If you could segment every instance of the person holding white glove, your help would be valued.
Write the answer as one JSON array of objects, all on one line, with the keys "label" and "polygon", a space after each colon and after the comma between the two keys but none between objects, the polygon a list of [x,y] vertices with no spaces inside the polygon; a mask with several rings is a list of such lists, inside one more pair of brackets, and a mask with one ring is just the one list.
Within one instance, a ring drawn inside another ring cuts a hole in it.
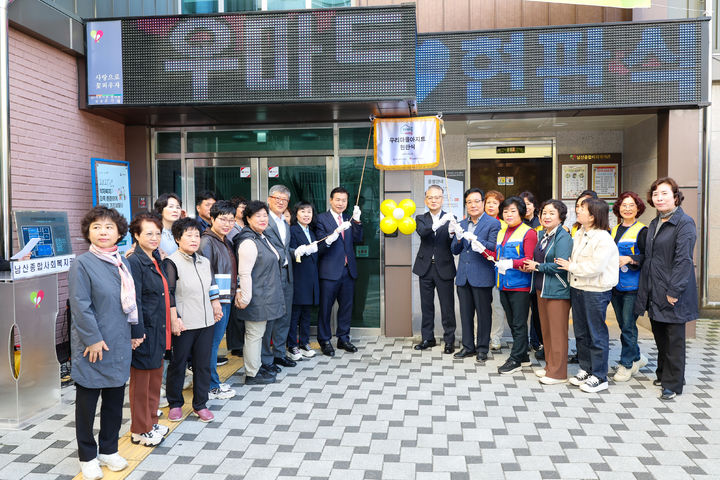
[{"label": "person holding white glove", "polygon": [[456,323],[454,302],[453,281],[456,271],[454,259],[451,250],[452,236],[446,232],[455,221],[451,214],[442,212],[443,190],[439,186],[433,185],[425,193],[425,204],[428,209],[426,213],[416,216],[416,231],[420,238],[420,245],[412,270],[419,278],[422,319],[421,327],[422,341],[413,347],[417,350],[424,350],[438,345],[434,336],[435,324],[435,290],[437,290],[441,313],[441,320],[443,328],[444,354],[454,353]]},{"label": "person holding white glove", "polygon": [[[490,337],[492,292],[494,284],[494,265],[480,250],[492,250],[496,248],[497,234],[501,227],[500,221],[484,213],[484,191],[478,188],[470,188],[464,193],[467,217],[454,227],[455,235],[451,242],[452,254],[459,255],[456,282],[462,326],[462,349],[455,354],[455,358],[475,356],[477,362],[485,362],[488,356]],[[452,222],[449,228],[453,227]]]},{"label": "person holding white glove", "polygon": [[523,223],[526,207],[524,200],[516,195],[504,200],[499,208],[504,222],[497,236],[496,250],[486,249],[485,254],[495,258],[496,281],[500,291],[500,298],[513,339],[512,349],[508,360],[497,369],[499,374],[512,374],[521,370],[523,366],[531,366],[528,354],[528,327],[527,322],[530,306],[530,291],[532,280],[532,274],[524,270],[524,260],[532,259],[537,241],[537,234],[532,228]]},{"label": "person holding white glove", "polygon": [[293,298],[290,325],[287,341],[287,356],[295,361],[315,356],[316,352],[310,346],[310,332],[311,310],[314,305],[318,305],[320,296],[320,289],[318,271],[318,246],[316,234],[311,226],[315,214],[313,205],[307,202],[301,201],[294,206],[291,219],[290,234],[290,247],[295,249],[295,262],[293,266],[294,279],[293,288]]},{"label": "person holding white glove", "polygon": [[331,343],[332,335],[330,320],[332,308],[337,300],[338,305],[336,337],[337,337],[337,348],[354,354],[358,348],[350,342],[350,327],[353,305],[355,279],[358,277],[354,244],[362,242],[363,236],[363,227],[360,221],[360,207],[354,207],[352,216],[343,213],[348,207],[349,193],[344,187],[336,187],[331,191],[329,204],[330,210],[317,215],[317,237],[321,239],[327,237],[324,242],[320,243],[318,255],[318,271],[320,283],[320,298],[318,316],[318,338],[323,354],[331,357],[335,355],[335,351]]}]

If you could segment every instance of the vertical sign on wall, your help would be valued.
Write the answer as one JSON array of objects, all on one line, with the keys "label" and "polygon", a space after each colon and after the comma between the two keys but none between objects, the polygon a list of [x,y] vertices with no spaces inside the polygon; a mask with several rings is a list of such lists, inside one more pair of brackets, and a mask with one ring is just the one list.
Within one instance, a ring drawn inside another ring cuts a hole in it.
[{"label": "vertical sign on wall", "polygon": [[[91,158],[92,178],[93,206],[101,205],[118,210],[126,218],[129,224],[131,217],[129,162]],[[129,249],[132,243],[130,235],[128,233],[125,238],[118,244],[120,252],[123,253]]]},{"label": "vertical sign on wall", "polygon": [[88,105],[115,104],[123,104],[122,36],[121,20],[107,21],[88,22],[86,26],[86,50],[88,82]]}]

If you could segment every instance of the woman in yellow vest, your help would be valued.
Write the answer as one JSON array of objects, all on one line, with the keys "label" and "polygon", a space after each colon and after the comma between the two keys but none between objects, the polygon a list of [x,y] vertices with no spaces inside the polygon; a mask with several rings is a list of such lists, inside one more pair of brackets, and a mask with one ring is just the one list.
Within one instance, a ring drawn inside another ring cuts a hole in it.
[{"label": "woman in yellow vest", "polygon": [[537,242],[536,231],[522,222],[526,212],[525,202],[520,197],[514,196],[503,201],[501,208],[504,221],[498,234],[496,252],[485,252],[495,259],[496,286],[500,291],[500,298],[513,338],[513,344],[509,359],[497,371],[501,374],[512,374],[522,369],[523,366],[531,366],[528,354],[528,332],[527,321],[530,304],[530,291],[532,280],[532,274],[524,270],[524,260],[531,259]]},{"label": "woman in yellow vest", "polygon": [[619,249],[619,282],[613,290],[611,302],[621,331],[620,339],[622,347],[619,365],[613,377],[614,382],[621,382],[628,381],[637,371],[648,363],[648,359],[640,353],[638,342],[637,316],[633,312],[639,286],[640,272],[644,256],[647,233],[647,227],[636,219],[645,211],[645,205],[639,196],[634,192],[623,192],[613,206],[613,212],[621,222],[613,228],[611,234]]}]

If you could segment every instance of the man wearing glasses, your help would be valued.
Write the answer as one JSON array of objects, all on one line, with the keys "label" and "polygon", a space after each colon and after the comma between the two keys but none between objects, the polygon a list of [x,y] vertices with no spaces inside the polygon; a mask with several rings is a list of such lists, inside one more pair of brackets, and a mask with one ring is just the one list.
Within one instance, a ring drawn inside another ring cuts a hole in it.
[{"label": "man wearing glasses", "polygon": [[[267,202],[269,207],[268,226],[264,234],[280,255],[281,275],[281,284],[285,297],[286,314],[273,322],[272,328],[266,328],[263,344],[262,359],[262,368],[272,374],[280,373],[281,366],[288,367],[296,366],[296,362],[286,356],[286,344],[289,331],[293,297],[293,276],[291,260],[294,252],[290,247],[290,226],[284,218],[284,214],[288,207],[291,194],[289,189],[283,185],[274,185],[269,190]],[[272,352],[270,348],[270,338],[272,338]]]},{"label": "man wearing glasses", "polygon": [[413,273],[419,276],[419,282],[422,318],[421,324],[422,342],[414,346],[415,351],[434,347],[437,343],[434,334],[435,303],[434,298],[437,289],[441,312],[441,320],[444,332],[443,337],[445,345],[444,354],[452,354],[454,350],[456,324],[453,286],[456,270],[451,248],[452,237],[448,231],[448,222],[453,218],[451,214],[442,211],[443,197],[444,190],[435,184],[426,189],[425,204],[428,209],[426,213],[416,216],[417,231],[421,241],[413,268]]},{"label": "man wearing glasses", "polygon": [[217,366],[226,364],[228,360],[224,357],[218,357],[219,344],[225,334],[230,314],[231,306],[235,296],[237,284],[237,264],[232,244],[227,238],[227,234],[232,230],[235,220],[235,209],[229,201],[220,201],[213,204],[210,209],[211,225],[202,233],[199,253],[209,260],[216,283],[220,291],[220,303],[222,308],[223,316],[221,320],[215,323],[214,328],[210,365],[211,380],[210,385],[209,399],[226,399],[231,398],[236,394],[227,383],[220,383],[217,371]]}]

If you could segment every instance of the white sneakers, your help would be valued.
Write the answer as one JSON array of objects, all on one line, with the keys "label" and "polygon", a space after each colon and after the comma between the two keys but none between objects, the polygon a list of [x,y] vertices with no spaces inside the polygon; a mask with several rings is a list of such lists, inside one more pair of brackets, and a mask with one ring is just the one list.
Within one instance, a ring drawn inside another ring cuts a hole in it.
[{"label": "white sneakers", "polygon": [[549,385],[563,384],[567,382],[569,380],[565,379],[557,379],[546,376],[544,376],[539,379],[540,384]]},{"label": "white sneakers", "polygon": [[187,389],[191,387],[193,383],[193,373],[191,370],[187,369],[186,370],[185,376],[183,384],[183,390]]},{"label": "white sneakers", "polygon": [[546,370],[544,369],[538,369],[533,371],[536,376],[541,378],[546,376]]},{"label": "white sneakers", "polygon": [[112,454],[98,454],[97,459],[101,467],[102,466],[107,466],[108,469],[115,472],[123,470],[128,467],[128,462],[121,456],[117,452]]},{"label": "white sneakers", "polygon": [[596,376],[592,375],[587,378],[587,380],[580,386],[580,390],[587,393],[596,393],[608,389],[608,383],[606,379],[603,383]]},{"label": "white sneakers", "polygon": [[145,446],[151,447],[159,445],[162,441],[164,437],[159,431],[153,429],[151,431],[139,434],[133,433],[131,435],[131,442],[134,444],[139,444]]},{"label": "white sneakers", "polygon": [[169,407],[169,403],[167,400],[166,395],[166,391],[165,387],[161,387],[160,392],[159,404],[159,408]]},{"label": "white sneakers", "polygon": [[634,362],[631,368],[631,371],[633,375],[638,372],[641,368],[645,367],[648,363],[648,358],[645,356],[641,354],[640,359]]},{"label": "white sneakers", "polygon": [[217,399],[226,399],[233,398],[236,394],[235,390],[231,388],[229,384],[225,383],[220,383],[218,388],[210,389],[208,397],[210,400]]},{"label": "white sneakers", "polygon": [[581,369],[580,369],[577,374],[569,379],[569,383],[574,386],[579,386],[585,383],[586,380],[590,377],[589,373]]},{"label": "white sneakers", "polygon": [[641,354],[640,359],[634,362],[633,363],[630,369],[627,368],[621,365],[619,365],[613,377],[614,382],[623,382],[627,381],[642,368],[648,364],[648,358]]},{"label": "white sneakers", "polygon": [[303,354],[297,346],[296,347],[292,347],[288,349],[287,350],[287,354],[286,352],[287,357],[294,361],[299,361],[303,358]]},{"label": "white sneakers", "polygon": [[87,462],[80,462],[81,469],[82,475],[84,480],[95,480],[102,479],[103,475],[101,467],[97,457]]},{"label": "white sneakers", "polygon": [[154,424],[153,426],[153,430],[160,433],[163,437],[167,435],[169,432],[169,427],[162,425],[158,424]]}]

